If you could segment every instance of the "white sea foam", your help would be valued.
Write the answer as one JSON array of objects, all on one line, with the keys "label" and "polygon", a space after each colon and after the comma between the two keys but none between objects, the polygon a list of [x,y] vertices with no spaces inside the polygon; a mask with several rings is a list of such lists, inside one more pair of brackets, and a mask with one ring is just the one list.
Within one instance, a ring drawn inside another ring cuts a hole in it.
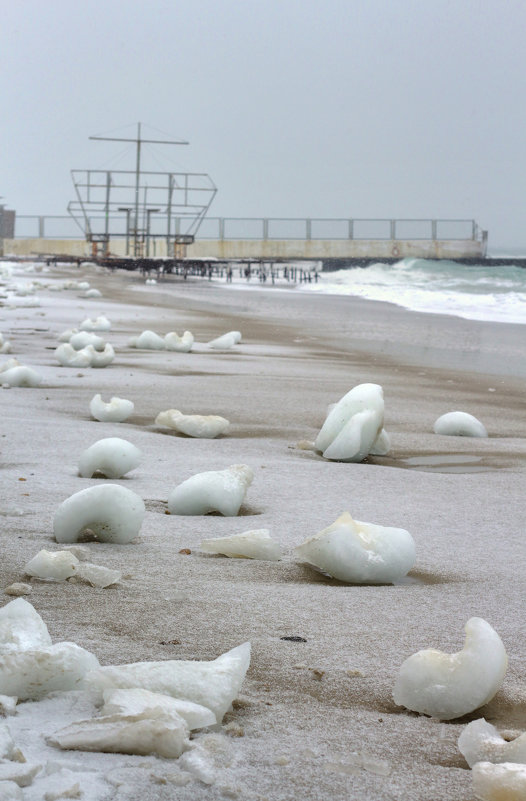
[{"label": "white sea foam", "polygon": [[405,259],[394,264],[375,263],[365,268],[354,268],[319,274],[319,282],[299,285],[300,290],[331,294],[352,295],[374,300],[390,302],[415,311],[446,314],[470,319],[514,323],[526,323],[526,269],[514,265],[500,266],[472,265],[468,266],[444,260]]}]

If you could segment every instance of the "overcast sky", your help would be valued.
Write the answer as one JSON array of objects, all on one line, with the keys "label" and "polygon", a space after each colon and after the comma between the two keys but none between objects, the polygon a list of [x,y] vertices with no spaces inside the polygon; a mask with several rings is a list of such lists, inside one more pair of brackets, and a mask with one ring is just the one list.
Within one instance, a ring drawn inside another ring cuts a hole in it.
[{"label": "overcast sky", "polygon": [[89,142],[90,134],[133,135],[140,120],[149,134],[163,133],[191,141],[188,147],[157,148],[150,154],[152,169],[176,168],[210,173],[219,190],[209,214],[223,216],[474,218],[489,231],[491,250],[526,251],[526,42],[526,2],[520,0],[156,0],[20,0],[2,4],[0,36],[0,96],[2,100],[0,135],[0,196],[20,214],[62,214],[73,197],[70,168],[133,168],[133,152],[118,144]]}]

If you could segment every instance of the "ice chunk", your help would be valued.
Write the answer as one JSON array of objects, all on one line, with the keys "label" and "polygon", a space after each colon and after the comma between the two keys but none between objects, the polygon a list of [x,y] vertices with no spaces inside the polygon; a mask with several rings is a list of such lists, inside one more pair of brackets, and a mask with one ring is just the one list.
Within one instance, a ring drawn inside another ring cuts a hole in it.
[{"label": "ice chunk", "polygon": [[4,385],[8,385],[12,387],[38,387],[42,381],[42,376],[33,369],[25,365],[19,365],[0,372],[0,384]]},{"label": "ice chunk", "polygon": [[145,689],[133,688],[135,689],[112,689],[104,691],[103,696],[104,701],[103,712],[107,715],[119,714],[130,716],[143,714],[147,710],[160,709],[170,714],[174,712],[185,720],[189,730],[193,730],[215,725],[216,721],[215,714],[208,708],[193,702],[151,692]]},{"label": "ice chunk", "polygon": [[214,349],[229,349],[240,342],[242,337],[241,332],[237,331],[231,331],[214,339],[208,343],[208,346]]},{"label": "ice chunk", "polygon": [[526,733],[509,742],[503,738],[495,727],[484,719],[480,718],[468,724],[462,731],[458,740],[458,746],[469,766],[473,767],[476,762],[509,763],[526,763]]},{"label": "ice chunk", "polygon": [[84,292],[83,297],[88,298],[97,298],[102,296],[101,292],[95,288],[90,288]]},{"label": "ice chunk", "polygon": [[28,650],[13,651],[0,656],[0,694],[17,696],[19,700],[38,700],[53,691],[62,691],[82,688],[85,674],[97,668],[99,664],[97,659],[94,655],[72,642],[62,642],[54,645]]},{"label": "ice chunk", "polygon": [[354,520],[348,512],[344,512],[332,525],[311,537],[295,549],[296,554],[303,560],[340,581],[359,584],[368,583],[372,584],[391,583],[400,579],[411,569],[415,561],[415,548],[414,541],[410,533],[403,529],[381,526]]},{"label": "ice chunk", "polygon": [[87,683],[93,694],[100,700],[105,690],[121,688],[126,689],[139,688],[193,702],[212,710],[218,722],[221,722],[224,715],[239,692],[250,662],[250,643],[247,642],[229,651],[212,661],[194,661],[172,660],[157,662],[142,662],[123,665],[103,667],[93,671],[87,678]]},{"label": "ice chunk", "polygon": [[469,619],[465,627],[466,637],[463,650],[457,653],[449,654],[433,649],[423,650],[409,657],[402,665],[394,686],[393,697],[396,703],[414,711],[444,720],[454,719],[469,713],[489,702],[501,686],[507,667],[507,655],[503,644],[498,634],[483,618],[474,617]]},{"label": "ice chunk", "polygon": [[270,536],[268,529],[246,531],[235,535],[203,540],[200,546],[201,551],[238,558],[246,558],[259,560],[276,561],[280,560],[282,555],[280,546]]},{"label": "ice chunk", "polygon": [[386,440],[381,435],[383,426],[384,410],[383,392],[382,387],[376,384],[360,384],[353,388],[331,408],[315,442],[316,450],[322,452],[324,457],[331,460],[351,462],[361,462],[375,448],[378,454],[378,448],[385,450]]},{"label": "ice chunk", "polygon": [[51,645],[51,639],[44,621],[31,604],[23,598],[18,598],[0,608],[0,654],[5,654],[16,651],[43,648]]},{"label": "ice chunk", "polygon": [[111,328],[111,323],[105,316],[101,315],[94,320],[90,318],[85,319],[79,326],[80,330],[85,331],[109,331]]},{"label": "ice chunk", "polygon": [[204,515],[210,512],[216,511],[226,516],[233,516],[237,515],[246,493],[253,479],[253,471],[246,465],[233,465],[222,471],[210,471],[194,475],[175,488],[168,497],[168,506],[170,513],[181,515]]},{"label": "ice chunk", "polygon": [[0,797],[1,801],[23,801],[24,797],[22,789],[15,781],[9,780],[0,780]]},{"label": "ice chunk", "polygon": [[91,352],[86,348],[77,351],[68,343],[64,343],[55,348],[55,356],[60,364],[65,367],[87,367],[91,366],[92,359]]},{"label": "ice chunk", "polygon": [[483,424],[475,417],[465,412],[455,411],[443,415],[435,421],[433,429],[436,434],[458,436],[485,438],[488,436],[487,432]]},{"label": "ice chunk", "polygon": [[90,584],[95,587],[105,588],[118,582],[122,577],[122,572],[88,562],[80,562],[76,570],[75,576],[80,579]]},{"label": "ice chunk", "polygon": [[14,743],[10,733],[9,728],[6,723],[0,723],[0,760],[11,759],[13,754],[14,748]]},{"label": "ice chunk", "polygon": [[15,358],[11,358],[7,360],[1,365],[0,366],[0,373],[2,373],[15,367],[21,366],[20,362]]},{"label": "ice chunk", "polygon": [[154,332],[150,330],[144,330],[138,337],[134,337],[129,340],[129,347],[143,349],[164,350],[166,344],[164,339]]},{"label": "ice chunk", "polygon": [[164,338],[165,344],[165,348],[168,350],[182,352],[189,352],[193,346],[194,340],[193,334],[189,331],[184,331],[183,336],[178,336],[176,332],[170,332],[166,334]]},{"label": "ice chunk", "polygon": [[478,762],[473,766],[472,775],[474,796],[481,801],[526,801],[526,764],[504,763],[496,765],[490,762]]},{"label": "ice chunk", "polygon": [[10,353],[11,351],[11,344],[9,341],[5,340],[3,335],[4,334],[0,333],[0,353],[5,354]]},{"label": "ice chunk", "polygon": [[70,343],[72,336],[78,333],[79,329],[75,328],[66,330],[60,334],[57,338],[59,342],[63,343],[65,342]]},{"label": "ice chunk", "polygon": [[105,340],[100,336],[92,332],[82,331],[72,334],[69,340],[69,344],[76,350],[81,350],[91,344],[98,352],[104,350],[105,344]]},{"label": "ice chunk", "polygon": [[16,696],[0,695],[0,714],[4,716],[10,716],[16,714],[16,705],[18,700]]},{"label": "ice chunk", "polygon": [[115,484],[105,484],[77,492],[64,501],[57,509],[54,519],[54,535],[57,542],[76,542],[87,529],[91,530],[101,542],[128,543],[138,535],[145,513],[144,503],[138,495],[130,490]]},{"label": "ice chunk", "polygon": [[175,409],[171,409],[159,413],[155,420],[155,425],[165,426],[173,429],[188,436],[199,438],[214,438],[226,432],[229,427],[229,422],[226,418],[216,415],[186,415]]},{"label": "ice chunk", "polygon": [[[5,782],[13,782],[20,787],[26,787],[32,784],[33,780],[41,769],[41,764],[29,763],[5,762],[0,765],[0,787]],[[22,797],[14,795],[13,798]]]},{"label": "ice chunk", "polygon": [[132,401],[116,397],[112,397],[109,403],[103,402],[100,394],[96,394],[92,399],[89,406],[91,414],[95,419],[104,422],[122,422],[130,416],[134,409],[134,405]]},{"label": "ice chunk", "polygon": [[382,456],[387,455],[391,447],[390,437],[386,430],[382,428],[376,439],[370,449],[368,454],[373,455]]},{"label": "ice chunk", "polygon": [[81,455],[79,461],[79,476],[90,478],[97,472],[107,478],[114,479],[120,478],[140,464],[142,453],[135,445],[126,440],[115,437],[110,437],[99,440],[86,449]]},{"label": "ice chunk", "polygon": [[70,551],[64,550],[53,552],[43,549],[36,554],[25,566],[25,574],[44,580],[49,580],[62,581],[74,575],[80,562]]}]

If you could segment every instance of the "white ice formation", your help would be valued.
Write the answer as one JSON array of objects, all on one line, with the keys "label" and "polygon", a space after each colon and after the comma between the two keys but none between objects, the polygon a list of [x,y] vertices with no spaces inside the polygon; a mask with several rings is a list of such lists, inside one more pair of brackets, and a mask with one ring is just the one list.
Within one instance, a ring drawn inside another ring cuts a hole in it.
[{"label": "white ice formation", "polygon": [[435,434],[484,438],[488,436],[486,429],[482,423],[475,417],[468,413],[460,411],[455,411],[444,414],[435,421],[433,429]]},{"label": "white ice formation", "polygon": [[25,365],[19,365],[0,371],[0,384],[12,387],[28,387],[32,388],[37,387],[42,383],[42,376],[35,370]]},{"label": "white ice formation", "polygon": [[474,797],[480,801],[526,801],[526,764],[505,763],[496,765],[490,762],[479,762],[474,765],[472,771],[473,789]]},{"label": "white ice formation", "polygon": [[85,331],[109,331],[111,328],[111,323],[105,316],[101,315],[94,320],[90,318],[85,319],[79,326],[80,330]]},{"label": "white ice formation", "polygon": [[153,331],[149,330],[145,330],[137,337],[132,337],[129,341],[129,347],[141,349],[160,350],[164,350],[166,345],[165,340]]},{"label": "white ice formation", "polygon": [[458,740],[458,746],[470,768],[477,762],[503,763],[508,762],[526,764],[526,732],[519,736],[515,740],[508,741],[503,738],[495,727],[484,719],[480,718],[468,724],[461,733]]},{"label": "white ice formation", "polygon": [[112,689],[128,689],[139,688],[195,703],[205,707],[213,712],[218,723],[222,721],[223,717],[238,694],[250,663],[250,643],[247,642],[229,651],[212,661],[199,661],[171,660],[156,662],[142,662],[123,665],[102,667],[90,673],[87,679],[87,684],[95,699],[101,701],[104,691]]},{"label": "white ice formation", "polygon": [[370,453],[385,455],[388,444],[387,435],[383,432],[384,404],[382,387],[376,384],[361,384],[354,387],[331,408],[315,442],[315,449],[322,453],[324,458],[335,461],[360,462]]},{"label": "white ice formation", "polygon": [[175,409],[170,409],[158,414],[155,420],[156,425],[167,427],[191,437],[200,438],[214,438],[224,433],[228,430],[230,423],[226,418],[216,415],[186,415]]},{"label": "white ice formation", "polygon": [[410,533],[403,529],[381,526],[354,520],[348,512],[344,512],[332,525],[311,537],[295,549],[296,554],[304,561],[325,573],[341,581],[357,584],[377,584],[392,583],[401,579],[413,566],[416,558],[414,541]]},{"label": "white ice formation", "polygon": [[473,617],[465,625],[466,638],[463,650],[457,653],[449,654],[433,649],[420,651],[406,659],[402,665],[394,687],[393,696],[395,703],[414,711],[444,720],[458,718],[475,710],[489,702],[501,686],[507,667],[507,656],[503,643],[494,629],[483,618]]},{"label": "white ice formation", "polygon": [[21,366],[20,362],[17,359],[13,357],[8,359],[1,365],[0,366],[0,373],[4,372],[11,369],[15,367]]},{"label": "white ice formation", "polygon": [[25,565],[25,574],[46,581],[63,581],[72,577],[97,587],[104,588],[112,585],[118,582],[122,576],[122,572],[80,560],[71,550],[64,550],[52,552],[43,549]]},{"label": "white ice formation", "polygon": [[55,356],[61,365],[65,367],[105,367],[113,361],[115,354],[113,347],[108,342],[102,351],[96,350],[92,345],[88,345],[78,350],[76,350],[69,342],[60,344],[55,350]]},{"label": "white ice formation", "polygon": [[104,350],[106,344],[103,338],[93,332],[79,331],[80,332],[73,333],[69,340],[69,344],[77,351],[83,349],[89,345],[93,346],[95,350],[100,351]]},{"label": "white ice formation", "polygon": [[79,328],[69,329],[64,331],[57,337],[58,341],[62,343],[66,342],[70,342],[72,336],[79,332]]},{"label": "white ice formation", "polygon": [[121,478],[140,464],[142,453],[135,445],[123,439],[116,437],[110,437],[99,440],[86,449],[81,455],[79,461],[79,475],[86,478],[91,478],[97,473],[109,479],[116,479]]},{"label": "white ice formation", "polygon": [[200,550],[207,553],[223,555],[234,558],[244,558],[269,561],[277,561],[281,559],[282,553],[279,544],[272,539],[268,529],[248,530],[234,535],[204,540],[200,544]]},{"label": "white ice formation", "polygon": [[89,406],[91,415],[97,420],[103,422],[123,422],[131,415],[134,410],[134,404],[131,400],[122,399],[118,397],[112,397],[108,403],[103,402],[100,394],[96,394],[92,399]]},{"label": "white ice formation", "polygon": [[230,331],[208,342],[208,346],[214,349],[229,349],[240,342],[242,337],[241,332],[237,331]]},{"label": "white ice formation", "polygon": [[31,604],[22,598],[18,598],[0,609],[0,694],[16,697],[20,700],[37,700],[52,692],[83,688],[85,675],[99,667],[97,657],[72,642],[63,642],[52,645],[46,625]]},{"label": "white ice formation", "polygon": [[88,298],[97,298],[101,297],[102,293],[98,290],[95,288],[90,288],[84,292],[83,297]]},{"label": "white ice formation", "polygon": [[182,336],[178,336],[176,332],[170,332],[166,334],[164,338],[166,350],[181,352],[189,352],[193,346],[194,340],[194,336],[189,330],[184,331]]},{"label": "white ice formation", "polygon": [[131,541],[138,535],[145,513],[144,503],[138,495],[130,490],[119,485],[105,484],[79,491],[64,501],[58,508],[55,514],[53,526],[56,541],[63,543],[76,543],[87,530],[91,531],[100,541],[123,544]]},{"label": "white ice formation", "polygon": [[196,474],[179,485],[171,492],[168,498],[168,508],[171,514],[184,515],[203,515],[213,512],[218,512],[225,516],[233,516],[237,515],[249,487],[253,479],[253,472],[251,468],[243,464],[231,466],[221,471],[212,471]]},{"label": "white ice formation", "polygon": [[0,333],[0,353],[2,354],[6,354],[11,352],[11,342],[7,340],[5,340],[3,335],[4,334]]}]

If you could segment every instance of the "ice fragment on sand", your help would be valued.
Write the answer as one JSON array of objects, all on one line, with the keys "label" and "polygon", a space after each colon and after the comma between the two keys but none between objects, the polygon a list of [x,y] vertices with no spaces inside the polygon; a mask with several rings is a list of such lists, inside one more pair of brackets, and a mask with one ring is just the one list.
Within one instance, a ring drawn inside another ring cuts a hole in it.
[{"label": "ice fragment on sand", "polygon": [[74,494],[64,501],[56,511],[53,525],[56,542],[76,542],[87,529],[91,530],[101,542],[128,543],[138,535],[145,513],[145,507],[141,498],[130,490],[115,484],[106,484],[101,486],[91,487]]},{"label": "ice fragment on sand", "polygon": [[0,608],[0,655],[21,650],[44,648],[51,645],[51,639],[44,621],[31,604],[22,598],[18,598]]},{"label": "ice fragment on sand", "polygon": [[116,397],[112,397],[108,403],[103,402],[100,394],[96,394],[92,399],[89,406],[91,415],[97,420],[103,422],[122,422],[130,416],[134,409],[134,405],[132,401]]},{"label": "ice fragment on sand", "polygon": [[487,432],[483,424],[475,417],[470,414],[459,411],[455,411],[443,415],[435,421],[433,429],[436,434],[458,436],[485,438],[488,436]]},{"label": "ice fragment on sand", "polygon": [[223,417],[216,415],[186,415],[175,408],[159,413],[155,420],[155,424],[171,428],[188,436],[199,438],[214,438],[226,432],[230,425],[228,420]]},{"label": "ice fragment on sand", "polygon": [[142,662],[123,665],[102,667],[90,673],[87,679],[87,686],[99,700],[105,690],[121,688],[126,689],[139,688],[193,702],[212,710],[219,723],[239,692],[250,662],[250,643],[247,642],[231,650],[212,661],[195,661],[173,660],[157,662]]},{"label": "ice fragment on sand", "polygon": [[64,343],[55,348],[55,356],[61,365],[65,367],[86,367],[91,366],[91,353],[85,348],[77,351],[68,343]]},{"label": "ice fragment on sand", "polygon": [[503,738],[495,727],[484,719],[480,718],[468,724],[461,733],[458,740],[458,746],[469,766],[473,767],[476,762],[508,763],[521,763],[526,764],[526,733],[509,742]]},{"label": "ice fragment on sand", "polygon": [[2,333],[0,333],[0,353],[5,354],[10,353],[11,351],[11,344],[9,341],[5,340]]},{"label": "ice fragment on sand", "polygon": [[376,446],[376,451],[385,453],[386,439],[380,436],[383,428],[384,404],[382,387],[376,384],[360,384],[349,391],[329,412],[315,442],[316,450],[321,451],[325,459],[350,462],[361,462]]},{"label": "ice fragment on sand", "polygon": [[101,315],[94,320],[89,318],[85,319],[79,326],[80,330],[85,331],[109,331],[111,328],[111,323],[105,316]]},{"label": "ice fragment on sand", "polygon": [[25,574],[44,580],[49,580],[62,581],[74,575],[80,562],[71,552],[65,550],[53,552],[43,549],[36,554],[25,566]]},{"label": "ice fragment on sand", "polygon": [[122,577],[122,572],[88,562],[81,562],[76,568],[75,577],[88,583],[92,586],[101,588],[105,588],[118,582]]},{"label": "ice fragment on sand", "polygon": [[132,716],[143,714],[145,710],[158,709],[170,714],[174,711],[185,720],[189,730],[193,730],[215,725],[216,721],[215,715],[209,708],[193,702],[157,693],[144,689],[136,688],[132,689],[112,689],[104,691],[103,695],[104,701],[103,713],[108,715],[117,714]]},{"label": "ice fragment on sand", "polygon": [[102,351],[106,344],[104,339],[100,336],[92,332],[82,331],[72,334],[69,340],[69,344],[77,351],[91,345],[98,351]]},{"label": "ice fragment on sand", "polygon": [[113,361],[115,357],[115,352],[111,344],[107,343],[102,351],[95,350],[92,345],[88,345],[85,350],[90,353],[91,359],[91,366],[94,368],[101,368],[105,367]]},{"label": "ice fragment on sand", "polygon": [[208,342],[208,346],[214,349],[229,349],[240,342],[242,337],[241,332],[237,331],[230,331],[217,338],[213,339],[212,341]]},{"label": "ice fragment on sand", "polygon": [[166,351],[167,350],[182,352],[189,352],[193,346],[194,340],[193,334],[189,331],[184,331],[183,336],[178,336],[176,332],[170,332],[166,334],[164,338]]},{"label": "ice fragment on sand", "polygon": [[226,516],[233,516],[237,515],[246,493],[253,479],[253,471],[246,465],[233,465],[222,471],[210,471],[194,475],[175,488],[168,497],[168,508],[171,514],[186,515],[204,515],[210,512],[216,511]]},{"label": "ice fragment on sand", "polygon": [[466,637],[463,650],[457,653],[449,654],[433,649],[420,651],[405,660],[396,679],[393,695],[394,702],[414,711],[444,720],[454,719],[469,713],[489,702],[501,686],[507,667],[507,655],[500,637],[485,619],[474,617],[468,620],[465,627]]},{"label": "ice fragment on sand", "polygon": [[[178,758],[189,745],[189,729],[184,718],[178,713],[173,699],[159,694],[135,690],[119,690],[105,693],[107,700],[102,709],[102,716],[73,723],[49,738],[48,742],[63,749],[73,749],[142,755],[154,754],[164,758]],[[209,709],[210,716],[215,719]]]},{"label": "ice fragment on sand", "polygon": [[102,296],[101,292],[95,288],[90,288],[84,292],[83,297],[88,298],[97,298]]},{"label": "ice fragment on sand", "polygon": [[117,479],[122,477],[140,464],[142,453],[135,445],[126,440],[116,437],[110,437],[99,440],[93,444],[82,453],[79,460],[79,476],[90,478],[96,473],[101,473],[105,478]]},{"label": "ice fragment on sand", "polygon": [[142,349],[163,350],[165,349],[166,344],[164,339],[154,332],[150,330],[145,330],[137,337],[132,337],[129,341],[129,347]]},{"label": "ice fragment on sand", "polygon": [[404,529],[385,527],[354,520],[348,512],[344,512],[332,525],[311,537],[295,549],[296,554],[304,561],[339,580],[351,583],[392,583],[406,575],[415,563],[415,546],[412,536]]},{"label": "ice fragment on sand", "polygon": [[0,372],[0,384],[5,385],[7,384],[12,387],[38,387],[42,381],[42,376],[33,369],[25,365],[20,365]]},{"label": "ice fragment on sand", "polygon": [[21,366],[20,362],[15,358],[14,357],[7,360],[1,365],[0,366],[0,373],[2,373],[6,371],[12,369],[10,368]]},{"label": "ice fragment on sand", "polygon": [[479,762],[474,765],[472,770],[473,790],[474,796],[481,801],[524,801],[526,797],[526,764],[507,763],[495,764],[488,762]]},{"label": "ice fragment on sand", "polygon": [[279,544],[271,538],[268,529],[252,530],[229,536],[204,540],[200,544],[200,550],[207,553],[220,554],[230,557],[272,561],[281,560],[282,554]]}]

